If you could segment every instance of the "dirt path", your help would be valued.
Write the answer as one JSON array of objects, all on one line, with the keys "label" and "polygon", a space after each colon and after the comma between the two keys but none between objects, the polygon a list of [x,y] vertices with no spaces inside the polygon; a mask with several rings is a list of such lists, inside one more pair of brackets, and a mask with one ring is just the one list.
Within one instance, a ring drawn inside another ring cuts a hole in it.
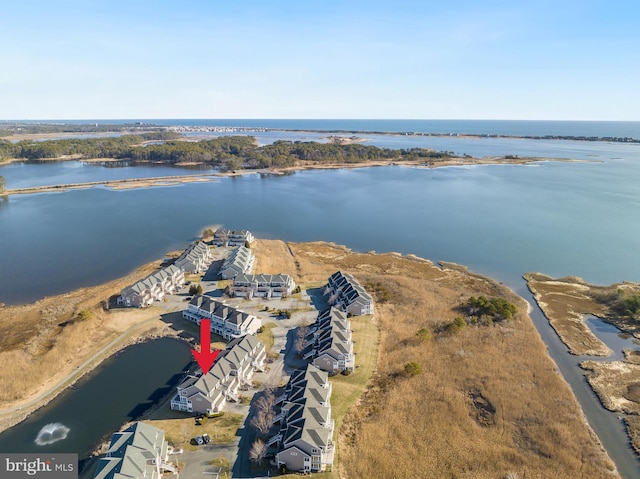
[{"label": "dirt path", "polygon": [[21,410],[24,410],[36,405],[43,401],[49,396],[57,393],[68,386],[93,369],[95,362],[113,348],[118,349],[122,343],[131,338],[133,332],[153,322],[158,321],[158,318],[153,317],[133,325],[107,344],[85,361],[73,371],[61,379],[53,386],[47,390],[25,402],[20,405],[4,409],[0,409],[0,416],[14,413]]}]

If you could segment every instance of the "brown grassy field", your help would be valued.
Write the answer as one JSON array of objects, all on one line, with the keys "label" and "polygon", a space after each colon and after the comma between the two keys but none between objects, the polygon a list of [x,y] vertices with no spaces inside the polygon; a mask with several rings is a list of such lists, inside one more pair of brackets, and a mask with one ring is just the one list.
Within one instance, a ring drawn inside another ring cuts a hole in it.
[{"label": "brown grassy field", "polygon": [[[352,478],[378,477],[491,478],[513,477],[528,478],[565,477],[585,478],[616,477],[611,463],[586,423],[570,390],[556,370],[525,311],[526,303],[501,285],[449,264],[444,270],[418,258],[396,254],[356,254],[343,247],[322,243],[286,244],[279,241],[258,241],[253,247],[258,258],[257,269],[263,273],[291,273],[299,284],[319,286],[338,268],[353,273],[362,285],[375,285],[376,308],[374,321],[354,318],[354,336],[358,337],[356,362],[373,363],[377,341],[379,345],[376,367],[359,369],[352,376],[335,378],[335,396],[346,399],[332,405],[337,415],[346,414],[339,429],[338,446],[339,461],[330,477]],[[40,384],[27,374],[42,357],[52,378],[64,376],[87,356],[86,337],[105,343],[154,314],[153,308],[141,311],[103,311],[99,303],[158,265],[154,264],[102,287],[84,289],[26,307],[0,309],[0,327],[6,332],[0,359],[14,375],[0,376],[0,389],[5,394],[4,407],[45,387],[46,383]],[[470,325],[454,334],[444,327],[461,314],[456,308],[473,295],[501,296],[518,305],[520,312],[513,321],[485,326]],[[422,366],[422,374],[407,376],[403,365],[412,361]],[[30,379],[10,394],[6,393],[19,376]],[[430,340],[415,335],[421,328],[430,332]],[[92,311],[92,317],[77,322],[83,310]],[[366,387],[366,392],[359,400],[360,391]]]},{"label": "brown grassy field", "polygon": [[[295,271],[296,282],[303,284],[321,281],[338,268],[350,272],[364,285],[379,283],[384,285],[378,294],[388,297],[386,304],[376,303],[375,322],[382,332],[376,371],[364,396],[347,414],[340,431],[338,474],[343,478],[386,477],[403,478],[491,478],[514,477],[539,478],[562,477],[582,478],[616,477],[613,466],[585,421],[573,394],[558,373],[528,316],[524,301],[493,281],[465,272],[463,268],[441,270],[425,260],[393,254],[356,254],[343,247],[322,243],[301,244],[259,241],[254,247],[261,272]],[[501,296],[517,304],[520,312],[513,321],[486,326],[468,326],[456,335],[439,331],[461,313],[455,308],[471,296],[482,294],[492,297]],[[423,373],[412,377],[405,375],[403,367],[410,360],[422,365]],[[431,333],[431,340],[423,340],[415,334],[424,327]]]},{"label": "brown grassy field", "polygon": [[[0,410],[22,405],[27,401],[48,391],[101,348],[133,326],[140,325],[135,330],[112,350],[106,352],[95,364],[109,355],[141,337],[166,333],[166,324],[159,320],[159,310],[155,307],[142,310],[120,309],[105,311],[101,303],[124,287],[154,271],[160,265],[159,261],[143,266],[127,276],[100,286],[84,288],[65,294],[40,300],[32,304],[0,309],[0,362],[3,366],[0,370]],[[26,407],[16,416],[0,416],[0,430],[9,427],[30,411]]]},{"label": "brown grassy field", "polygon": [[193,437],[206,433],[210,436],[212,444],[225,444],[233,442],[236,438],[237,432],[244,421],[244,416],[240,414],[226,413],[219,417],[211,418],[204,424],[196,427],[193,414],[181,413],[173,411],[168,414],[166,410],[169,406],[165,403],[165,407],[157,417],[142,420],[144,422],[161,429],[165,432],[165,438],[175,447],[193,451],[197,450],[199,446],[194,446],[190,442]]},{"label": "brown grassy field", "polygon": [[527,281],[528,287],[533,294],[537,302],[552,326],[573,355],[584,355],[607,356],[612,352],[603,342],[599,340],[583,322],[584,315],[591,314],[600,317],[607,316],[608,311],[605,305],[594,301],[592,292],[595,287],[587,284],[579,278],[573,277],[562,278],[557,280],[539,273],[528,273],[523,276]]}]

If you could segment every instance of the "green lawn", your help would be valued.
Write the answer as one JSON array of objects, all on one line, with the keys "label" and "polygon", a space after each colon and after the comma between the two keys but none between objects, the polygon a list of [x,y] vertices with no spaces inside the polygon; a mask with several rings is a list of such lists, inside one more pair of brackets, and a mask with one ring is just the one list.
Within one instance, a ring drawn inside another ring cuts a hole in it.
[{"label": "green lawn", "polygon": [[[334,458],[334,464],[333,471],[313,475],[314,478],[323,479],[335,479],[339,477],[338,472],[340,451],[337,445],[337,440],[345,415],[355,403],[365,390],[366,386],[376,367],[377,357],[380,338],[380,332],[378,328],[371,320],[372,316],[368,315],[350,318],[356,356],[355,362],[357,367],[352,374],[345,376],[340,374],[330,378],[332,385],[331,405],[333,419],[335,420],[334,441],[336,445],[336,454]],[[296,473],[280,477],[297,477]]]}]

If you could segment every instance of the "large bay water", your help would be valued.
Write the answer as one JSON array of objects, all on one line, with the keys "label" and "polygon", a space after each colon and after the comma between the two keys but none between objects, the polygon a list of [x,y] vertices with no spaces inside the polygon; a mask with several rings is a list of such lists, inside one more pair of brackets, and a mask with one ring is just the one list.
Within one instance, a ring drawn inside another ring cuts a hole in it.
[{"label": "large bay water", "polygon": [[[640,281],[640,145],[575,142],[538,142],[531,140],[454,140],[474,156],[479,150],[492,155],[505,148],[515,154],[580,159],[588,162],[544,162],[531,165],[466,166],[431,169],[396,167],[297,172],[287,176],[252,175],[181,186],[117,191],[99,188],[58,193],[12,196],[0,203],[0,302],[16,304],[115,278],[190,242],[210,223],[254,230],[259,236],[301,241],[322,239],[345,244],[358,250],[396,251],[461,263],[513,286],[521,284],[520,276],[527,271],[541,271],[555,276],[578,275],[598,284],[627,280]],[[26,186],[64,177],[68,182],[100,180],[116,171],[118,176],[155,176],[184,171],[165,167],[109,168],[78,163],[39,165],[15,164],[0,168],[10,188],[13,182]],[[406,138],[406,145],[423,144],[424,138]],[[385,136],[375,141],[390,141]]]},{"label": "large bay water", "polygon": [[640,122],[624,121],[555,121],[533,120],[465,120],[455,119],[449,120],[427,119],[270,119],[145,119],[97,120],[58,120],[48,123],[71,123],[84,124],[89,123],[116,124],[140,122],[144,124],[194,126],[219,126],[269,128],[291,130],[330,130],[388,132],[413,132],[487,134],[529,136],[557,135],[570,136],[627,137],[640,138]]},{"label": "large bay water", "polygon": [[[11,197],[0,203],[0,303],[17,304],[122,276],[141,264],[161,257],[168,251],[182,248],[208,225],[223,224],[230,227],[251,229],[257,236],[295,241],[331,240],[361,251],[399,251],[437,260],[455,261],[504,282],[531,301],[521,274],[537,270],[554,276],[577,275],[600,285],[626,280],[640,281],[640,145],[618,143],[500,139],[431,138],[387,135],[368,135],[371,144],[393,147],[424,146],[481,156],[510,154],[584,160],[580,162],[543,162],[526,166],[509,165],[452,167],[433,169],[393,167],[298,172],[285,176],[255,174],[175,187],[114,191],[103,188]],[[591,424],[626,477],[638,477],[640,465],[629,450],[621,421],[601,408],[576,365],[581,358],[570,357],[537,308],[531,315],[551,354],[575,392]],[[105,168],[77,163],[46,165],[49,178],[65,177],[85,181],[104,179]],[[41,181],[42,165],[13,165],[0,168],[10,188],[14,180],[24,186]],[[124,168],[117,175],[159,176],[157,168]],[[640,136],[636,123],[623,125],[610,136]],[[261,142],[282,138],[281,133],[265,133]],[[606,128],[594,124],[600,137]],[[557,134],[588,134],[583,131]]]}]

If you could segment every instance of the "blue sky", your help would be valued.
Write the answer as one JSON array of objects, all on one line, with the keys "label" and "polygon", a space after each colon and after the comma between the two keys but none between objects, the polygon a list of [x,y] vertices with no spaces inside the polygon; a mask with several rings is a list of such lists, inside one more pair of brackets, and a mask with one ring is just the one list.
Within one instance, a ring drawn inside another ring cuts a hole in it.
[{"label": "blue sky", "polygon": [[187,118],[348,118],[640,120],[640,1],[436,1],[280,0],[244,1],[194,0],[183,2],[121,0],[36,1],[7,2],[0,10],[0,119]]}]

